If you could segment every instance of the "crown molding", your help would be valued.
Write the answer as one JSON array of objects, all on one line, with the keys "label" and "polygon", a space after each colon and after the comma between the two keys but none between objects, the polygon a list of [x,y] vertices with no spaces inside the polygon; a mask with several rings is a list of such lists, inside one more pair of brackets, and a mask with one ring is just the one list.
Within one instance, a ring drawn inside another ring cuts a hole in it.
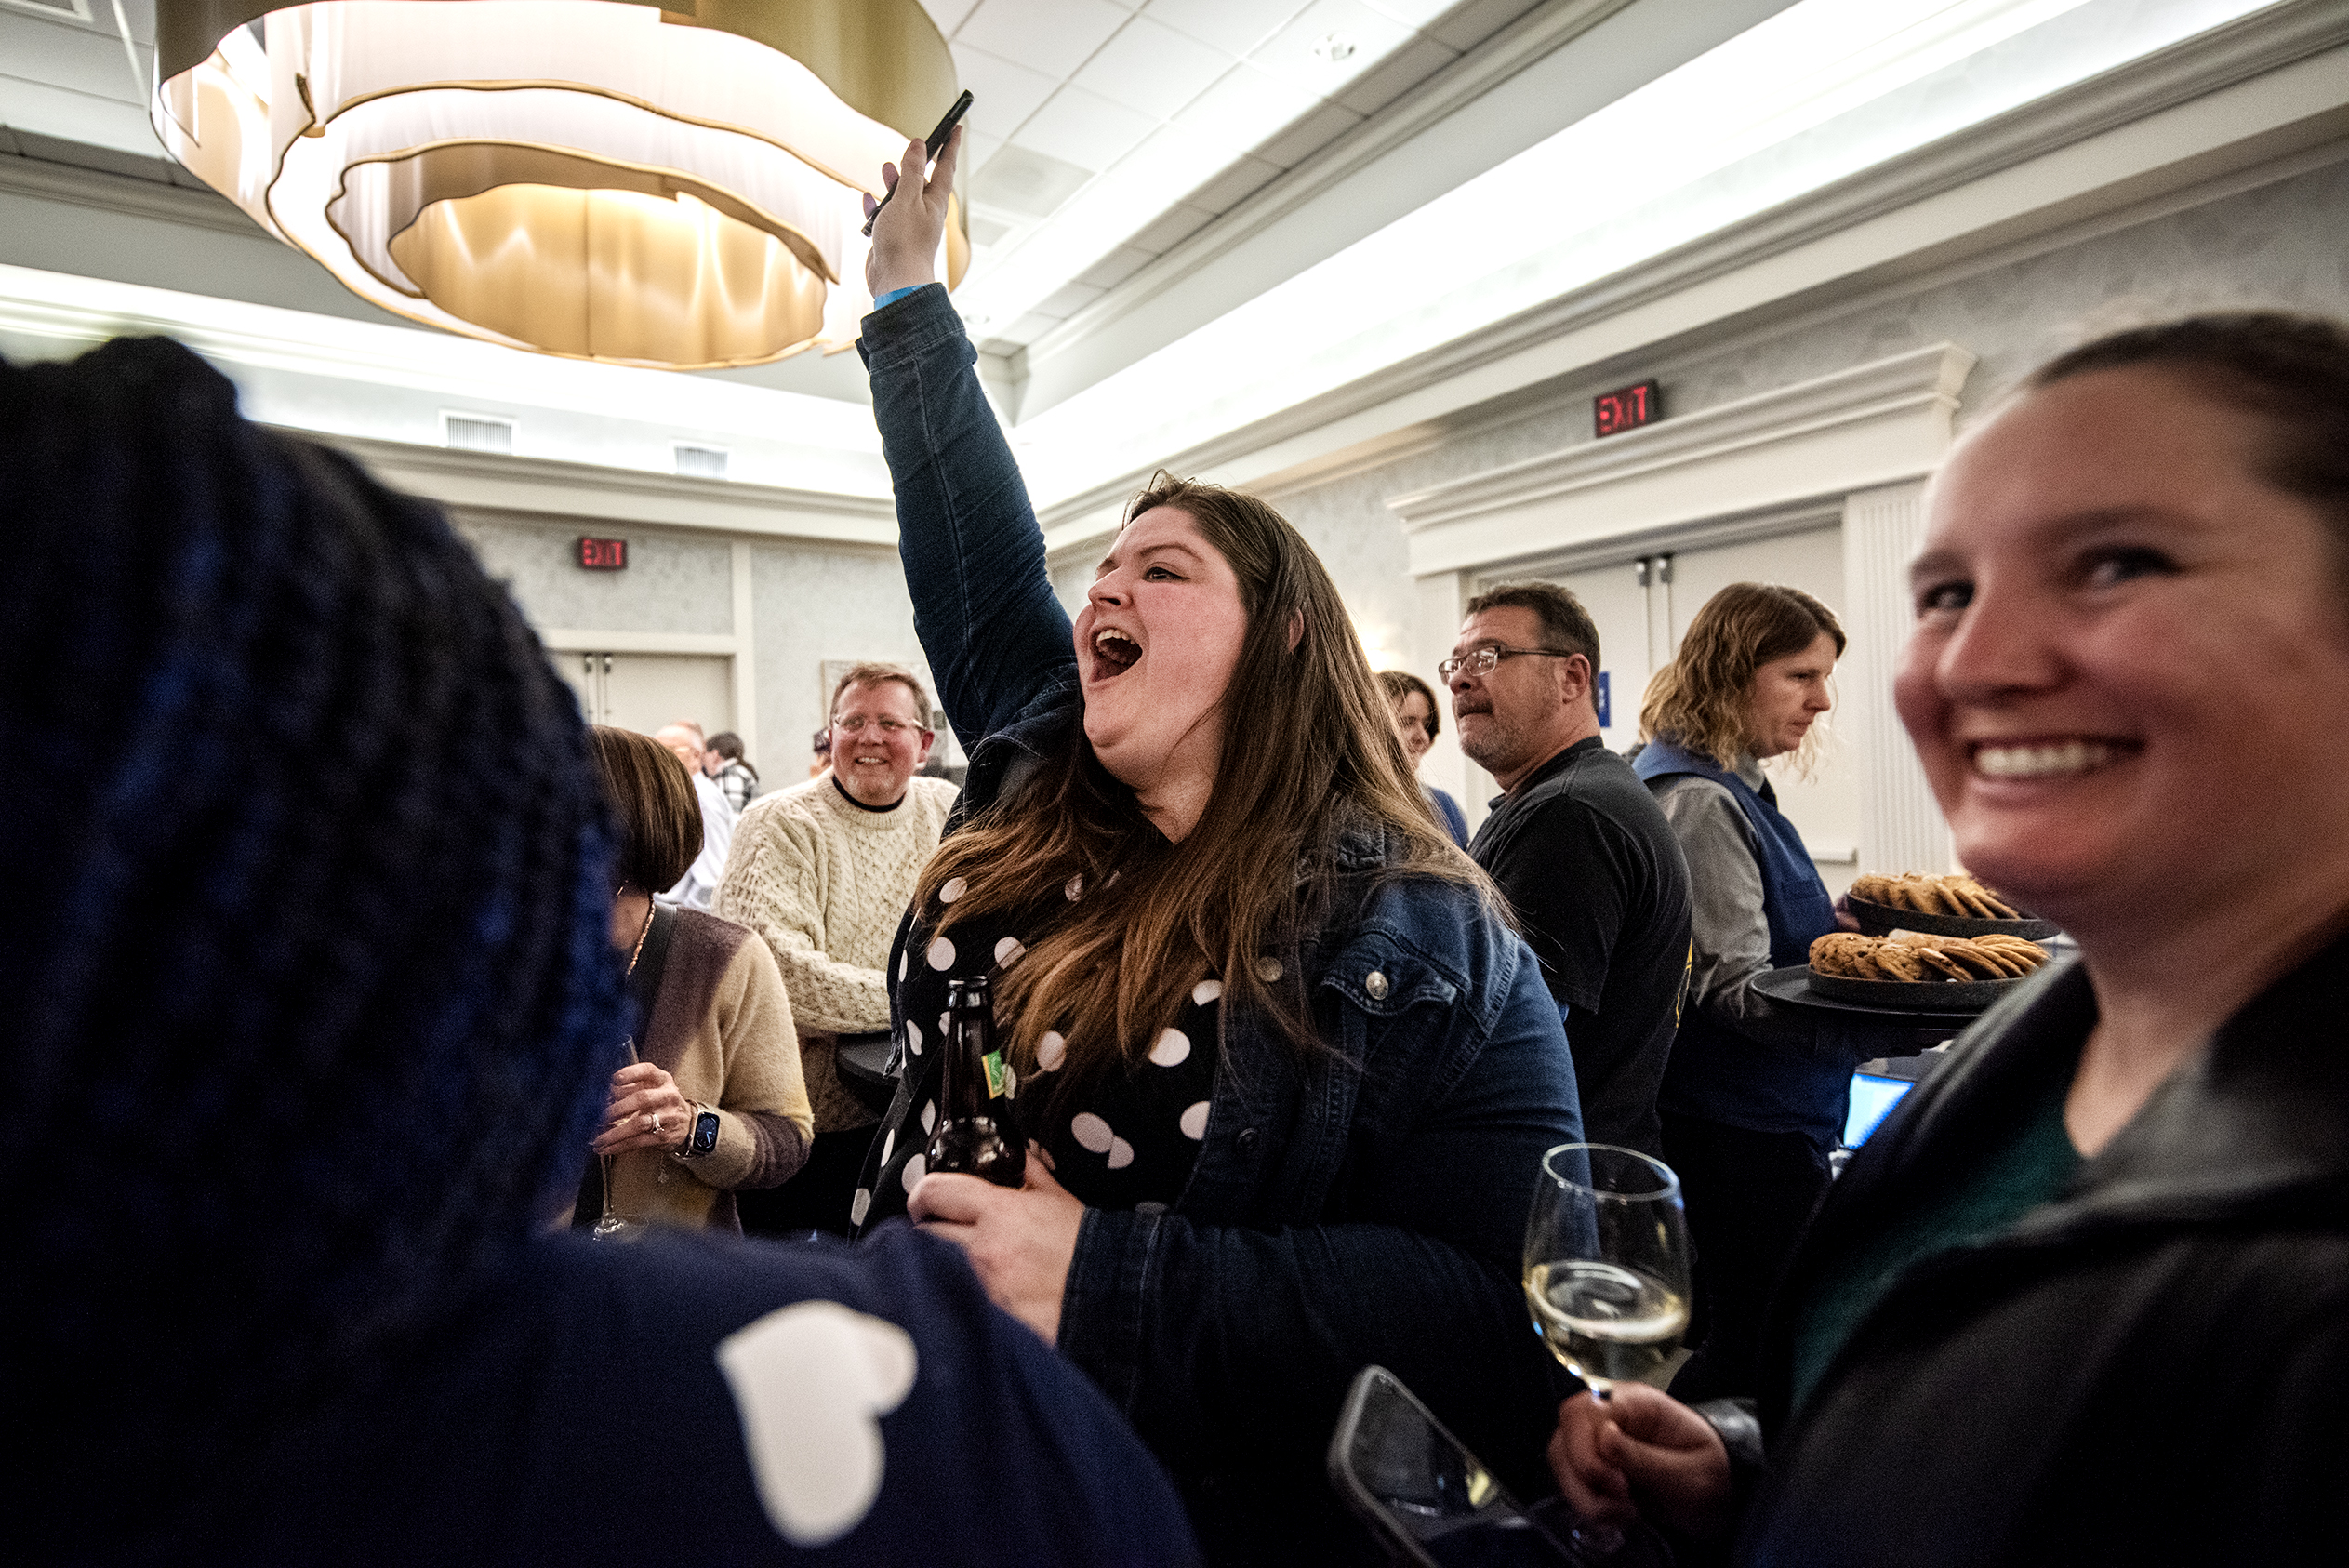
[{"label": "crown molding", "polygon": [[[230,200],[207,189],[198,190],[160,179],[150,179],[20,154],[0,155],[0,193],[14,194],[238,235],[274,245],[278,243]],[[162,168],[173,167],[164,160],[154,160]]]},{"label": "crown molding", "polygon": [[1412,575],[1488,568],[1501,562],[1573,551],[1670,529],[1676,525],[1808,504],[1821,496],[1898,483],[1929,472],[1948,450],[1962,386],[1976,356],[1956,344],[1941,343],[1594,441],[1389,499],[1407,534]]},{"label": "crown molding", "polygon": [[[1513,317],[1160,460],[1177,472],[1206,473],[1258,467],[1279,475],[1309,464],[1316,471],[1290,489],[1441,445],[1452,432],[1434,428],[1444,408],[1366,432],[1370,461],[1351,461],[1362,441],[1339,440],[1326,454],[1286,456],[1276,450],[1387,405],[1460,387],[1456,408],[1514,395],[1532,377],[1509,378],[1511,359],[1556,359],[1558,341],[1650,306],[1685,304],[1685,298],[1740,273],[1773,272],[1756,284],[1777,300],[1931,253],[1931,265],[1948,266],[1975,252],[2013,247],[2037,231],[2068,227],[2120,206],[2148,203],[2178,185],[2217,180],[2249,164],[2270,162],[2349,132],[2349,9],[2333,0],[2297,0],[2165,48],[1720,230]],[[2019,169],[2279,72],[2308,64],[2322,68],[2315,94],[2325,105],[2313,114],[2270,92],[2230,106],[2222,122],[2235,134],[2199,139],[2196,153],[2183,158],[2158,135],[2100,153],[2068,177],[2076,187],[2026,211],[2007,201],[1996,219],[1975,222],[1962,233],[1895,236],[1886,254],[1855,268],[1848,254],[1854,229]],[[1056,553],[1075,549],[1113,525],[1116,501],[1140,488],[1149,470],[1136,467],[1043,508],[1049,547]],[[1735,314],[1707,300],[1687,327]],[[1588,360],[1555,365],[1541,380],[1586,368]],[[1813,265],[1785,263],[1807,246],[1821,253]]]},{"label": "crown molding", "polygon": [[287,429],[285,433],[332,446],[352,457],[385,484],[465,512],[706,531],[895,549],[897,538],[895,501],[500,454],[461,451]]}]

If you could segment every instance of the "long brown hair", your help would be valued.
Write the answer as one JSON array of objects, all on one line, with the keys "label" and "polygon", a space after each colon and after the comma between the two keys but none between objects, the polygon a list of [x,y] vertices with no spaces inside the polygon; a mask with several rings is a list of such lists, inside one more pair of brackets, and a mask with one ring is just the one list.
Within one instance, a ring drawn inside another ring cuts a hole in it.
[{"label": "long brown hair", "polygon": [[1227,1028],[1235,1006],[1262,1014],[1302,1052],[1317,1048],[1296,945],[1318,925],[1337,893],[1336,839],[1350,828],[1380,829],[1402,845],[1384,874],[1428,874],[1489,891],[1489,884],[1440,828],[1397,737],[1387,703],[1328,573],[1301,536],[1265,501],[1217,486],[1176,479],[1161,471],[1126,510],[1126,522],[1161,506],[1181,511],[1235,570],[1247,619],[1240,658],[1220,703],[1227,733],[1210,798],[1196,826],[1174,844],[1144,819],[1130,790],[1109,776],[1081,732],[1030,780],[943,843],[919,882],[915,908],[926,911],[942,885],[960,878],[967,889],[939,915],[939,932],[980,914],[1063,910],[1002,972],[997,991],[1017,1064],[1032,1070],[1037,1042],[1050,1030],[1067,1039],[1068,1069],[1053,1076],[1070,1089],[1121,1061],[1139,1061],[1201,978],[1219,977]]},{"label": "long brown hair", "polygon": [[[1677,656],[1651,677],[1642,706],[1639,730],[1644,739],[1666,739],[1731,768],[1751,747],[1747,704],[1756,673],[1762,664],[1806,650],[1822,633],[1830,636],[1838,658],[1846,648],[1846,636],[1835,614],[1814,596],[1787,585],[1732,583],[1705,603],[1688,626]],[[1809,737],[1795,755],[1798,768],[1808,765],[1814,740]]]}]

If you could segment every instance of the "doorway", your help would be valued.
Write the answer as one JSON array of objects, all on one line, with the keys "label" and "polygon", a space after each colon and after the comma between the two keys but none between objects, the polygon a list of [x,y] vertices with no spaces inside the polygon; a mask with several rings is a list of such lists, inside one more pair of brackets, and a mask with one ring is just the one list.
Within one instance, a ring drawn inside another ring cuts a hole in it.
[{"label": "doorway", "polygon": [[680,719],[692,719],[709,735],[736,727],[731,656],[550,650],[550,662],[577,696],[587,722],[650,734]]},{"label": "doorway", "polygon": [[[1777,582],[1799,588],[1818,598],[1840,618],[1844,615],[1842,528],[1830,525],[1676,551],[1662,550],[1561,571],[1531,573],[1573,591],[1591,614],[1599,636],[1602,688],[1607,698],[1602,717],[1602,744],[1621,753],[1638,741],[1641,700],[1653,671],[1675,656],[1691,619],[1714,594],[1734,581]],[[1825,720],[1827,740],[1808,777],[1783,764],[1768,768],[1781,808],[1801,833],[1831,894],[1841,894],[1856,873],[1861,812],[1860,759],[1840,743],[1831,712]]]}]

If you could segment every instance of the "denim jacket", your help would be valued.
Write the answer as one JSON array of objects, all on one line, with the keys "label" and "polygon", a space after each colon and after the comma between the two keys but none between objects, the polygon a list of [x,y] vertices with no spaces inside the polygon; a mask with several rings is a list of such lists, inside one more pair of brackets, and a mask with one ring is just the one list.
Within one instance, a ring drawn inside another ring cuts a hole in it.
[{"label": "denim jacket", "polygon": [[[1134,1422],[1184,1486],[1211,1554],[1225,1561],[1317,1561],[1357,1554],[1362,1537],[1341,1522],[1321,1458],[1349,1379],[1366,1362],[1387,1365],[1503,1476],[1536,1481],[1561,1378],[1533,1335],[1518,1285],[1523,1228],[1543,1151],[1580,1137],[1579,1102],[1559,1019],[1527,945],[1466,885],[1383,875],[1390,846],[1375,832],[1342,841],[1340,912],[1302,950],[1322,1053],[1304,1056],[1259,1019],[1228,1005],[1206,1136],[1184,1195],[1166,1214],[1087,1209],[1065,1289],[1058,1344]],[[1018,786],[1040,760],[1077,741],[1082,709],[1069,619],[1051,591],[1042,533],[974,369],[975,356],[943,290],[934,285],[866,318],[862,345],[895,490],[915,625],[971,764],[959,815],[976,813]]]}]

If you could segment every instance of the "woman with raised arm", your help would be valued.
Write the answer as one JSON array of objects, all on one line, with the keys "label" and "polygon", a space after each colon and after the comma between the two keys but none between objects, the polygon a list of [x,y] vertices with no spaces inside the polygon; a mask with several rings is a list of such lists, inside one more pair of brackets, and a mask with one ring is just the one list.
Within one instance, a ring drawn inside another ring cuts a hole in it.
[{"label": "woman with raised arm", "polygon": [[2080,947],[1986,1015],[1861,1149],[1829,1194],[1780,1288],[1764,1352],[1758,1412],[1693,1411],[1643,1387],[1563,1407],[1551,1461],[1573,1503],[1617,1523],[1639,1514],[1768,1564],[2336,1563],[2349,1560],[2343,1397],[2349,1396],[2349,324],[2261,314],[2196,318],[2094,341],[2050,363],[1956,449],[1931,485],[1923,553],[1911,569],[1916,625],[1896,677],[1896,703],[1970,870],[2067,930]]},{"label": "woman with raised arm", "polygon": [[[1348,1379],[1367,1362],[1392,1368],[1480,1453],[1506,1454],[1550,1382],[1516,1285],[1523,1228],[1541,1152],[1579,1131],[1570,1056],[1532,955],[1422,801],[1377,685],[1327,573],[1295,531],[1261,500],[1161,474],[1134,504],[1072,625],[1051,591],[1041,528],[974,369],[975,353],[932,269],[957,155],[950,142],[924,181],[920,146],[875,229],[863,348],[892,475],[916,625],[971,764],[961,811],[922,881],[892,964],[906,1077],[856,1203],[864,1226],[902,1211],[964,1245],[993,1296],[1095,1377],[1178,1476],[1211,1553],[1224,1561],[1324,1561],[1366,1549],[1322,1479],[1322,1455]],[[948,980],[989,976],[1030,1152],[1022,1189],[924,1171]]]}]

